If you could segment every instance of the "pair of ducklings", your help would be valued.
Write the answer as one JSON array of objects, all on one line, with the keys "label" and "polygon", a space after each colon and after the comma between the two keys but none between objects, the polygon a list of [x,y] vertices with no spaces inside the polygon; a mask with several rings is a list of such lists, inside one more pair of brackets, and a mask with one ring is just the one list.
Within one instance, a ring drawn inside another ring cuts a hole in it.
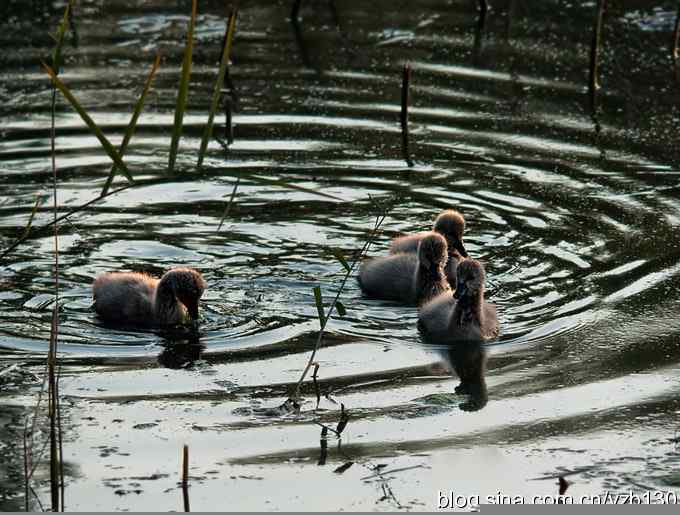
[{"label": "pair of ducklings", "polygon": [[469,257],[463,245],[463,235],[465,228],[465,218],[458,211],[450,209],[441,213],[436,219],[432,230],[397,238],[390,244],[390,255],[366,261],[362,266],[358,279],[362,291],[369,297],[395,301],[411,305],[416,304],[419,309],[419,327],[429,341],[440,343],[446,343],[458,341],[486,341],[496,338],[499,333],[499,324],[495,306],[484,301],[485,270],[481,263]]}]

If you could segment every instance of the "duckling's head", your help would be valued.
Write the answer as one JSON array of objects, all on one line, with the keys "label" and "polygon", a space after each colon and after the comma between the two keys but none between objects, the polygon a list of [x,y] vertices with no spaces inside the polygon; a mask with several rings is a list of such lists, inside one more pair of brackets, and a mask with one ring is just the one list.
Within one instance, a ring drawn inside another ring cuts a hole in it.
[{"label": "duckling's head", "polygon": [[167,282],[177,299],[186,307],[190,317],[194,320],[198,320],[198,303],[206,287],[206,283],[201,274],[196,270],[189,268],[176,268],[167,272],[161,279]]},{"label": "duckling's head", "polygon": [[463,235],[465,228],[465,220],[463,215],[459,212],[453,209],[449,209],[442,212],[435,220],[433,230],[446,238],[448,243],[454,247],[463,257],[467,257],[468,255],[463,245]]},{"label": "duckling's head", "polygon": [[485,278],[485,271],[483,266],[479,261],[468,258],[459,263],[457,269],[457,287],[453,297],[457,299],[468,298],[474,298],[483,293]]},{"label": "duckling's head", "polygon": [[447,243],[444,237],[436,233],[432,233],[421,240],[418,247],[418,258],[420,265],[429,270],[436,270],[440,267],[445,267],[448,260]]}]

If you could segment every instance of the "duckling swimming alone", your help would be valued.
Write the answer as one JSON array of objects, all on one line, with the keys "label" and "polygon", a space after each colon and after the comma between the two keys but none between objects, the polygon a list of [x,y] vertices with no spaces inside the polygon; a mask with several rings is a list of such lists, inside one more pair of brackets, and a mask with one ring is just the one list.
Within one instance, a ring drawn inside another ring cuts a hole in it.
[{"label": "duckling swimming alone", "polygon": [[425,231],[401,237],[395,238],[390,245],[390,254],[405,253],[416,253],[419,242],[424,238],[433,233],[439,233],[446,239],[448,251],[448,260],[445,271],[451,287],[455,288],[456,284],[456,268],[460,261],[468,256],[463,244],[463,235],[465,228],[465,220],[463,215],[459,212],[453,209],[448,209],[439,214],[435,220],[432,231]]},{"label": "duckling swimming alone", "polygon": [[450,289],[444,271],[448,258],[446,240],[440,235],[436,233],[430,233],[419,242],[417,254],[403,253],[373,259],[363,263],[358,277],[358,281],[365,295],[374,298],[397,301],[406,304],[419,306],[438,295]]},{"label": "duckling swimming alone", "polygon": [[484,290],[485,272],[481,263],[469,258],[462,261],[458,266],[457,274],[458,278],[456,291],[453,295],[446,293],[441,294],[423,306],[419,313],[419,327],[424,334],[426,339],[434,343],[448,343],[454,341],[487,341],[496,338],[499,334],[499,325],[496,306],[484,301]]},{"label": "duckling swimming alone", "polygon": [[129,272],[110,272],[99,275],[93,285],[93,296],[95,310],[101,318],[108,322],[129,325],[154,326],[169,326],[183,324],[191,320],[196,321],[198,317],[198,302],[206,287],[206,282],[198,271],[188,268],[174,268],[164,274],[160,280],[143,273]]}]

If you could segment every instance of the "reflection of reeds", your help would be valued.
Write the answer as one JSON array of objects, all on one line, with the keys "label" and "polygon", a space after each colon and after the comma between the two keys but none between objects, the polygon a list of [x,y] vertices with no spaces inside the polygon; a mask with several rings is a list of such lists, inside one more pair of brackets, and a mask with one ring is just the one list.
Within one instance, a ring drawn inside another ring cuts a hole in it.
[{"label": "reflection of reeds", "polygon": [[168,168],[169,173],[173,173],[179,146],[179,142],[182,133],[183,119],[187,104],[189,88],[189,81],[191,73],[193,48],[193,36],[197,13],[197,0],[192,0],[192,10],[187,32],[187,39],[182,66],[178,91],[169,157]]}]

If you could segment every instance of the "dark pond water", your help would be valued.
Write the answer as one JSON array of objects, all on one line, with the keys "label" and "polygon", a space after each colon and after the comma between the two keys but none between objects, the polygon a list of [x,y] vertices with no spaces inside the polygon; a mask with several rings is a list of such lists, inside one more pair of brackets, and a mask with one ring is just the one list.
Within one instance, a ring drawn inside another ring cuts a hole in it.
[{"label": "dark pond water", "polygon": [[[71,217],[60,226],[60,339],[68,510],[182,510],[179,481],[181,445],[191,446],[191,509],[435,509],[439,489],[469,496],[557,494],[556,476],[568,475],[573,495],[652,490],[680,492],[678,433],[680,429],[680,166],[680,86],[673,71],[670,50],[676,5],[672,2],[613,1],[605,25],[598,117],[592,118],[586,85],[594,1],[494,1],[483,31],[478,32],[474,1],[373,1],[303,2],[299,26],[290,24],[290,2],[242,1],[232,57],[231,77],[238,95],[233,144],[227,155],[213,142],[202,173],[195,166],[224,31],[224,2],[200,1],[191,89],[177,173],[165,172],[190,1],[78,0],[75,12],[77,47],[68,36],[62,77],[114,143],[119,143],[156,52],[164,59],[126,159],[139,183]],[[258,409],[280,406],[304,368],[319,329],[312,288],[319,284],[327,300],[337,291],[344,273],[332,249],[353,255],[367,238],[376,216],[373,200],[393,205],[370,255],[384,254],[393,235],[427,228],[440,209],[453,206],[467,215],[467,250],[486,264],[488,297],[499,306],[502,336],[487,346],[487,405],[471,413],[448,370],[447,350],[424,346],[416,328],[417,310],[363,298],[353,279],[340,297],[349,312],[332,320],[319,356],[321,389],[350,410],[341,450],[329,438],[327,464],[320,466],[319,421],[334,425],[340,419],[340,406],[322,397],[319,410],[310,386],[300,415],[273,416]],[[37,196],[50,194],[49,130],[51,89],[38,63],[47,55],[64,2],[8,0],[0,4],[0,246],[5,249],[23,230]],[[49,334],[53,285],[53,240],[48,232],[37,232],[0,261],[0,372],[0,506],[0,510],[23,507],[21,436],[24,416],[36,401]],[[198,268],[207,279],[198,341],[172,340],[157,334],[104,328],[91,310],[91,282],[100,271],[132,269],[159,273],[177,264]],[[73,110],[59,97],[56,139],[60,213],[98,197],[111,165],[108,158]],[[409,169],[401,158],[399,118],[401,69],[406,61],[412,65],[411,143],[415,166]],[[235,202],[221,232],[217,227],[237,176],[241,178]],[[47,198],[36,215],[35,226],[47,224],[52,216]],[[37,471],[35,489],[46,502],[46,467]],[[331,195],[327,197],[262,180],[282,181]],[[376,465],[405,470],[373,476]],[[333,471],[348,460],[356,463],[341,475]]]}]

